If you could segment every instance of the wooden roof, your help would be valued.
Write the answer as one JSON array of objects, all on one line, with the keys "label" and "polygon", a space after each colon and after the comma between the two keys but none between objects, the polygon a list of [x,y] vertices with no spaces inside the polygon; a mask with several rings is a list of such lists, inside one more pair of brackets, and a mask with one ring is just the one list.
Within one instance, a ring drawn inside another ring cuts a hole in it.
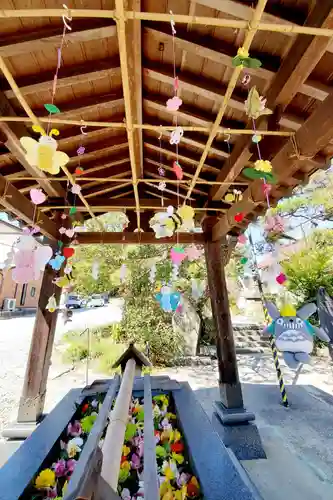
[{"label": "wooden roof", "polygon": [[[71,158],[61,174],[51,178],[26,162],[19,140],[24,134],[39,138],[30,128],[33,123],[45,124],[48,119],[44,104],[51,101],[52,85],[63,28],[62,15],[67,13],[53,1],[31,0],[29,10],[24,0],[2,0],[0,14],[0,142],[0,203],[7,210],[26,222],[32,222],[34,209],[29,197],[29,188],[40,185],[48,195],[47,202],[40,207],[39,221],[44,234],[57,239],[54,214],[73,201],[66,188],[68,179],[82,185],[81,195],[76,204],[87,218],[115,209],[126,209],[132,230],[139,227],[148,232],[148,220],[161,205],[158,166],[165,168],[165,204],[191,203],[201,220],[206,213],[218,215],[219,219],[213,231],[214,239],[229,233],[236,234],[267,208],[261,180],[251,181],[242,175],[242,170],[259,157],[251,140],[253,124],[248,121],[243,107],[248,89],[242,83],[243,71],[232,66],[232,59],[241,45],[248,48],[251,56],[261,59],[262,68],[249,70],[251,81],[267,99],[267,106],[275,112],[270,117],[257,120],[257,128],[262,131],[261,151],[264,158],[271,160],[278,182],[272,189],[270,197],[272,206],[316,170],[327,166],[329,157],[333,155],[333,96],[331,84],[333,69],[333,0],[260,0],[256,2],[224,0],[72,0],[69,4],[72,30],[66,34],[58,80],[55,102],[62,113],[53,116],[52,125],[59,127],[58,149],[67,153]],[[176,157],[176,148],[169,143],[171,131],[176,125],[176,114],[166,110],[166,102],[173,94],[173,43],[170,19],[175,20],[175,63],[182,105],[177,113],[177,123],[185,129],[178,151],[178,158],[184,172],[184,179],[178,185],[171,166]],[[223,201],[224,195],[235,187],[243,192],[243,200],[232,205]],[[247,217],[239,224],[233,219],[236,212],[243,212]],[[75,178],[74,172],[80,161],[85,173]],[[79,157],[76,152],[83,139],[85,154]],[[88,125],[83,138],[80,129],[82,123]],[[226,139],[230,133],[229,149]]]}]

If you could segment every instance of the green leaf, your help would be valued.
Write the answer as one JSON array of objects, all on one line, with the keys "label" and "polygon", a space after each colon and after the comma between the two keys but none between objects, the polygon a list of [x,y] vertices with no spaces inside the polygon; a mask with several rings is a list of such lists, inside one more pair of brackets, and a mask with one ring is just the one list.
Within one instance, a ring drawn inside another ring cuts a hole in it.
[{"label": "green leaf", "polygon": [[241,66],[244,62],[244,58],[243,58],[239,56],[235,56],[232,60],[232,65],[235,67]]},{"label": "green leaf", "polygon": [[58,246],[61,248],[63,246],[63,242],[59,240],[58,242]]},{"label": "green leaf", "polygon": [[70,215],[74,215],[77,211],[77,208],[75,207],[71,207],[69,213]]},{"label": "green leaf", "polygon": [[136,424],[132,423],[128,423],[126,427],[125,436],[125,441],[128,441],[134,437],[136,433],[137,429],[137,428]]},{"label": "green leaf", "polygon": [[136,417],[138,421],[139,422],[143,422],[144,420],[144,410],[142,410],[139,412],[138,413]]},{"label": "green leaf", "polygon": [[167,452],[164,447],[160,446],[156,446],[156,456],[160,458],[165,458],[167,456]]},{"label": "green leaf", "polygon": [[60,109],[56,106],[53,104],[44,104],[45,109],[51,114],[55,114],[60,113]]},{"label": "green leaf", "polygon": [[261,61],[259,59],[253,58],[248,58],[249,62],[249,68],[253,68],[256,69],[261,67],[262,65]]}]

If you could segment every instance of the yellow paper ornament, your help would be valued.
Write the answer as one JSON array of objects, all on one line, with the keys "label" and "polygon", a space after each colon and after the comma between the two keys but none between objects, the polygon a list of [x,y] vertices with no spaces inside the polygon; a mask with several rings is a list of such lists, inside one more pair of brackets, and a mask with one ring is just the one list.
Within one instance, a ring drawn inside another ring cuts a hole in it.
[{"label": "yellow paper ornament", "polygon": [[57,309],[57,305],[55,297],[55,295],[54,294],[49,297],[48,302],[46,307],[46,311],[47,310],[52,313]]},{"label": "yellow paper ornament", "polygon": [[26,152],[25,157],[29,164],[37,167],[44,171],[54,175],[59,174],[60,168],[68,163],[69,159],[68,155],[65,153],[57,150],[58,145],[56,140],[52,136],[58,136],[60,132],[56,129],[52,129],[49,135],[46,134],[42,127],[36,126],[32,126],[33,130],[40,133],[41,135],[38,142],[34,139],[30,137],[21,137],[20,142]]},{"label": "yellow paper ornament", "polygon": [[281,316],[296,316],[296,311],[295,307],[291,304],[287,304],[283,305],[280,311]]}]

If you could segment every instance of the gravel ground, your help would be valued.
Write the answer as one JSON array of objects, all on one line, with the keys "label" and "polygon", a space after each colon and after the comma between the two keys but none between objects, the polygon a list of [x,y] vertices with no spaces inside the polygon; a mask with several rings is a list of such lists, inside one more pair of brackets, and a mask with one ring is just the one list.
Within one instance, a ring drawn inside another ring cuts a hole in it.
[{"label": "gravel ground", "polygon": [[[0,430],[11,420],[15,419],[18,404],[22,388],[33,326],[34,318],[24,318],[0,321]],[[85,367],[83,366],[58,376],[70,368],[61,363],[60,349],[56,347],[53,354],[49,377],[46,401],[46,410],[50,411],[68,391],[71,387],[80,387],[85,385]],[[276,376],[271,355],[261,354],[239,356],[239,371],[242,382],[265,384],[276,384]],[[73,322],[64,326],[60,317],[56,335],[56,345],[60,341],[62,334],[70,329],[83,328],[97,324],[104,324],[110,320],[119,321],[121,314],[121,302],[116,300],[102,309],[97,309],[74,313]],[[328,357],[324,355],[313,359],[313,365],[304,367],[296,383],[313,385],[333,395],[333,365]],[[182,367],[158,371],[176,379],[188,381],[193,389],[214,387],[217,383],[217,374],[216,363],[211,366]],[[294,373],[283,367],[286,384],[292,383],[294,379]],[[104,374],[95,374],[91,372],[88,377],[90,382]]]}]

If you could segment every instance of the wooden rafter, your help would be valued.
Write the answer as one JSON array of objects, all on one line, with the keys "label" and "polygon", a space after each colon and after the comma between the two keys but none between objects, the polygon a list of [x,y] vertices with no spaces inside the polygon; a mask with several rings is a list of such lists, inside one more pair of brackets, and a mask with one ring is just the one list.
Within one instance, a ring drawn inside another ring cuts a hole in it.
[{"label": "wooden rafter", "polygon": [[[88,81],[93,82],[106,77],[120,76],[120,71],[119,58],[117,58],[95,61],[92,68],[87,68],[87,64],[82,64],[74,65],[68,68],[62,69],[57,80],[57,89],[65,88]],[[54,76],[54,72],[49,71],[40,74],[22,77],[17,79],[17,83],[23,96],[51,90]],[[10,88],[4,91],[5,96],[9,99],[15,98],[14,92]]]},{"label": "wooden rafter", "polygon": [[204,242],[203,234],[199,233],[177,233],[176,237],[156,239],[153,232],[138,233],[126,232],[127,231],[119,233],[111,232],[98,232],[92,233],[86,232],[77,234],[77,239],[80,244],[106,243],[111,244],[137,243],[148,244],[169,244],[171,245],[176,242],[185,244],[196,243],[200,244]]},{"label": "wooden rafter", "polygon": [[[231,77],[225,94],[218,113],[209,135],[206,145],[201,157],[187,194],[189,197],[193,189],[207,158],[211,146],[218,132],[219,127],[226,110],[230,98],[236,85],[242,70],[242,67],[235,67]],[[252,42],[256,32],[258,25],[266,4],[268,0],[259,0],[255,9],[242,46],[244,50],[249,51]]]},{"label": "wooden rafter", "polygon": [[[139,116],[140,110],[139,100],[142,92],[141,82],[138,78],[138,72],[141,72],[141,63],[139,71],[137,66],[141,61],[141,26],[140,21],[133,21],[130,23],[125,23],[124,12],[125,10],[124,3],[132,2],[135,7],[140,9],[140,3],[135,0],[115,0],[117,16],[117,32],[119,48],[122,79],[128,139],[134,194],[136,202],[137,222],[137,227],[140,231],[140,204],[137,180],[141,177],[142,171],[142,141],[140,142],[140,135],[138,130],[133,128],[134,122],[142,123],[142,117]],[[136,47],[135,54],[129,49],[129,45],[140,43],[140,61],[136,61],[134,56],[139,53]],[[139,29],[136,23],[139,23]]]},{"label": "wooden rafter", "polygon": [[[37,51],[42,50],[46,47],[60,47],[63,29],[63,25],[59,23],[59,27],[53,28],[48,28],[40,30],[35,29],[30,32],[17,34],[6,38],[6,43],[2,43],[0,47],[0,56],[5,57],[11,57]],[[68,43],[76,43],[102,39],[103,38],[116,36],[116,25],[105,21],[96,20],[92,29],[90,20],[82,20],[75,23],[75,31],[66,33],[66,39]],[[58,18],[61,19],[61,13]]]},{"label": "wooden rafter", "polygon": [[[302,157],[298,157],[290,140],[277,152],[272,160],[273,169],[278,179],[282,179],[286,174],[291,175],[297,170],[304,161],[302,158],[315,156],[328,142],[333,134],[333,116],[331,112],[333,101],[333,91],[319,107],[318,107],[300,129],[296,132],[295,139]],[[253,182],[243,194],[243,201],[234,204],[216,225],[213,232],[214,239],[218,239],[229,231],[235,223],[233,218],[236,213],[241,212],[244,214],[251,212],[259,203],[263,203],[265,199],[262,188],[262,180],[258,180]]]}]

